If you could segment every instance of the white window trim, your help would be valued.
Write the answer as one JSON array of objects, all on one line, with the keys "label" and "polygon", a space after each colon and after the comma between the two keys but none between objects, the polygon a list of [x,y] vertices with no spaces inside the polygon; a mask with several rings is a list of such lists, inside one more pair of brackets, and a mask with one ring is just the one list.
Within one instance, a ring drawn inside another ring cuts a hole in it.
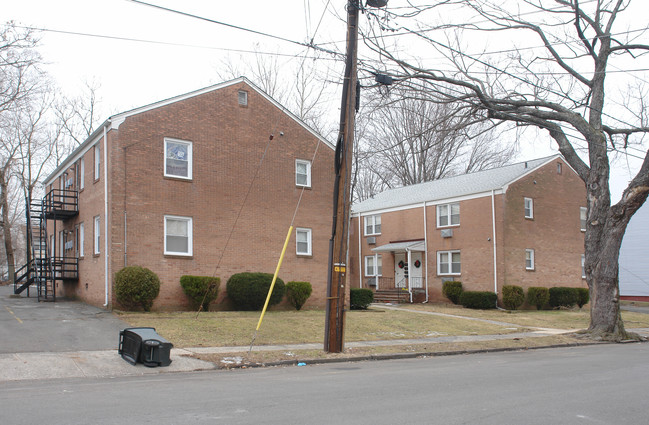
[{"label": "white window trim", "polygon": [[[365,256],[364,266],[365,264],[364,273],[365,277],[378,277],[382,276],[382,265],[381,268],[381,272],[378,271],[378,265],[379,259],[383,260],[382,259],[381,255],[377,254],[369,256]],[[373,264],[374,272],[373,274],[368,273],[368,262],[369,258],[373,260]]]},{"label": "white window trim", "polygon": [[85,238],[84,224],[82,221],[79,225],[78,229],[79,233],[79,257],[82,258],[84,257],[84,236]]},{"label": "white window trim", "polygon": [[585,266],[585,254],[582,254],[581,257],[581,274],[582,279],[586,279]]},{"label": "white window trim", "polygon": [[[376,218],[378,217],[380,222],[380,218],[381,216],[380,214],[376,214],[374,215],[364,216],[364,234],[365,236],[369,236],[380,235],[381,231],[376,231],[377,224],[376,223]],[[371,223],[372,233],[368,233],[367,230],[369,218],[373,222]]]},{"label": "white window trim", "polygon": [[[163,158],[163,162],[164,176],[176,179],[192,180],[193,176],[193,142],[189,141],[165,137],[164,140]],[[188,146],[187,152],[188,158],[187,162],[188,164],[187,176],[181,176],[173,174],[169,174],[167,171],[167,148],[168,142],[180,144],[184,144]]]},{"label": "white window trim", "polygon": [[[452,207],[453,205],[457,205],[459,210],[460,205],[456,201],[456,203],[443,204],[437,205],[436,210],[437,214],[437,223],[436,223],[438,228],[452,227],[456,227],[460,225],[460,223],[455,224],[451,224],[452,211]],[[440,222],[440,218],[441,216],[440,211],[441,207],[443,207],[446,206],[447,208],[447,212],[446,216],[449,224],[443,225]]]},{"label": "white window trim", "polygon": [[[534,249],[526,249],[525,252],[526,252],[525,259],[525,269],[529,271],[531,271],[535,270],[535,254]],[[528,266],[527,261],[527,256],[528,252],[530,255],[531,266]]]},{"label": "white window trim", "polygon": [[100,216],[95,216],[93,220],[94,225],[93,228],[93,251],[95,255],[96,255],[100,254],[100,250],[101,240],[100,241],[101,233],[101,223]]},{"label": "white window trim", "polygon": [[101,157],[101,153],[100,142],[98,142],[94,147],[94,180],[99,180],[100,176]]},{"label": "white window trim", "polygon": [[[310,188],[311,186],[311,162],[307,160],[296,159],[295,162],[295,182],[296,186]],[[307,180],[306,184],[302,184],[298,183],[298,171],[297,173],[298,168],[297,168],[299,164],[307,165],[306,166],[306,180]]]},{"label": "white window trim", "polygon": [[80,169],[79,174],[80,172],[79,185],[79,190],[83,190],[85,186],[85,162],[83,156],[80,160]]},{"label": "white window trim", "polygon": [[[524,214],[526,219],[533,219],[534,217],[534,205],[533,198],[529,198],[525,197],[524,200]],[[529,200],[530,206],[529,210],[530,210],[529,216],[526,211],[527,209],[527,203]]]},{"label": "white window trim", "polygon": [[[190,217],[170,215],[165,215],[163,220],[164,224],[163,236],[164,242],[164,255],[183,256],[193,256],[193,219]],[[188,247],[188,252],[183,252],[169,251],[167,248],[167,220],[169,219],[182,221],[186,221],[188,223],[187,227]]]},{"label": "white window trim", "polygon": [[[296,228],[296,255],[303,256],[311,256],[312,254],[312,229],[308,228]],[[298,236],[297,238],[298,233],[306,233],[307,235],[307,251],[305,252],[301,252],[298,247],[299,247],[298,242]]]},{"label": "white window trim", "polygon": [[[587,214],[587,207],[580,207],[580,230],[583,232],[587,231],[586,230],[587,220],[588,219]],[[582,216],[582,212],[584,217],[583,222],[581,216]]]},{"label": "white window trim", "polygon": [[[461,275],[461,272],[457,273],[452,273],[452,253],[461,253],[461,250],[451,250],[447,251],[437,251],[437,275],[442,276],[457,276]],[[449,273],[441,273],[441,263],[440,258],[442,254],[448,254],[449,258],[449,264],[448,262],[449,269]],[[461,259],[460,261],[460,268],[461,266]]]}]

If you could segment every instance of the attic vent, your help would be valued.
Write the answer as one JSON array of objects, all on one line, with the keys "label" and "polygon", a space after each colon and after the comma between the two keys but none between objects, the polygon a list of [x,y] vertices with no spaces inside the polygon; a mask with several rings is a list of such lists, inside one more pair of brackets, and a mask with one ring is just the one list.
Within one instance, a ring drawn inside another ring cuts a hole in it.
[{"label": "attic vent", "polygon": [[367,243],[370,245],[375,245],[376,243],[376,237],[368,237],[367,239]]},{"label": "attic vent", "polygon": [[441,232],[441,236],[444,238],[449,238],[453,236],[453,229],[442,229]]},{"label": "attic vent", "polygon": [[240,106],[247,106],[248,104],[248,93],[245,91],[238,91],[238,102]]}]

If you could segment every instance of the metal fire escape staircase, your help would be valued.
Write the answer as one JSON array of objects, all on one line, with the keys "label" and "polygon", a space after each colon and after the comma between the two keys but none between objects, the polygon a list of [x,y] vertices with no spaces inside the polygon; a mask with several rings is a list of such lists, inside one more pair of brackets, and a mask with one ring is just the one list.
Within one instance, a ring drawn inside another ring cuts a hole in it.
[{"label": "metal fire escape staircase", "polygon": [[[27,296],[30,297],[30,287],[35,286],[39,301],[56,301],[56,281],[71,281],[78,280],[78,258],[74,257],[56,256],[55,248],[57,244],[56,237],[56,220],[64,221],[74,217],[78,214],[78,191],[53,189],[41,201],[33,201],[27,205],[26,217],[27,221],[27,263],[15,272],[14,281],[14,294],[20,294],[27,289]],[[48,241],[48,233],[47,224],[48,220],[54,220],[53,247]]]}]

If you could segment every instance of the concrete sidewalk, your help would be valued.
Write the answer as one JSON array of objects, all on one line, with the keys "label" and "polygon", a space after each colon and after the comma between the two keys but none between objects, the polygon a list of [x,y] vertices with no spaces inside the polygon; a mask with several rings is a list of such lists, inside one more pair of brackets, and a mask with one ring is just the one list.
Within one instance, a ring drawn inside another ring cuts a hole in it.
[{"label": "concrete sidewalk", "polygon": [[[250,346],[235,346],[233,347],[201,347],[177,349],[171,349],[172,365],[165,367],[148,368],[139,363],[134,366],[122,359],[116,349],[108,350],[64,352],[20,353],[0,354],[0,382],[39,379],[97,377],[134,376],[178,372],[184,372],[216,369],[218,366],[212,363],[196,359],[191,355],[215,353],[220,354],[231,353],[245,356]],[[500,335],[455,336],[413,339],[355,342],[349,342],[344,345],[349,348],[457,342],[497,340],[548,336],[569,331],[553,330],[538,331]],[[324,348],[322,343],[294,344],[254,346],[252,352],[267,351],[279,351],[316,350]]]}]

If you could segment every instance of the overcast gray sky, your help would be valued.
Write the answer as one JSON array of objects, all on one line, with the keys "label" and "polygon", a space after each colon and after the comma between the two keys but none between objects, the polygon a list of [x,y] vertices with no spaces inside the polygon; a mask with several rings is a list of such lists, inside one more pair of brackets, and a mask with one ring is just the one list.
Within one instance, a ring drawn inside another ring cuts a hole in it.
[{"label": "overcast gray sky", "polygon": [[[346,0],[284,0],[275,2],[267,0],[226,1],[188,0],[146,0],[151,3],[274,36],[269,37],[158,9],[127,0],[18,0],[5,1],[0,12],[0,22],[12,20],[19,24],[43,29],[39,50],[47,64],[47,69],[63,92],[71,95],[79,93],[85,81],[95,81],[100,84],[99,96],[102,100],[100,121],[110,114],[123,111],[220,82],[217,72],[224,60],[238,61],[242,58],[254,61],[254,51],[269,53],[276,59],[281,70],[289,70],[306,55],[319,57],[318,61],[333,82],[339,80],[344,65],[330,54],[318,53],[299,44],[310,41],[332,51],[344,52]],[[529,141],[521,146],[520,161],[558,152],[548,136],[541,141]],[[628,163],[620,161],[613,170],[613,198],[619,195],[629,179],[629,169],[637,169],[640,161],[630,157]],[[339,91],[336,86],[328,95],[329,108],[334,111],[340,106]],[[401,7],[406,0],[390,0],[390,7]],[[640,21],[646,20],[647,12],[633,15]],[[634,2],[643,6],[638,10],[649,9],[646,0]]]}]

